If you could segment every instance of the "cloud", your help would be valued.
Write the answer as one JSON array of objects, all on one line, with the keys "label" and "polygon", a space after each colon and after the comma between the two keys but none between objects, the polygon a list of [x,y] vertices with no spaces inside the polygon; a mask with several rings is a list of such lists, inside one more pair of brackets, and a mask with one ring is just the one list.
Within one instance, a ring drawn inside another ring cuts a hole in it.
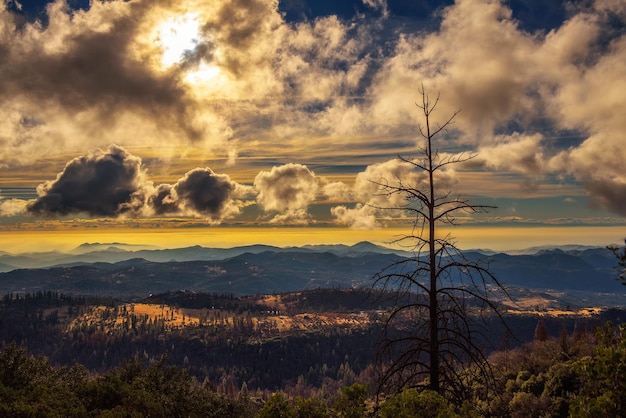
[{"label": "cloud", "polygon": [[605,208],[619,215],[626,217],[626,182],[621,180],[593,178],[583,183],[588,193],[590,199],[588,204],[593,208]]},{"label": "cloud", "polygon": [[[146,172],[139,157],[134,156],[119,146],[111,145],[106,152],[97,150],[69,162],[55,180],[45,182],[38,187],[38,198],[28,203],[26,207],[28,212],[34,215],[50,216],[54,215],[85,214],[97,217],[110,217],[129,216],[134,217],[169,216],[176,215],[181,216],[204,217],[212,223],[218,223],[239,214],[243,202],[239,199],[250,193],[250,188],[232,181],[228,175],[215,173],[209,168],[197,168],[189,171],[173,185],[163,184],[155,185],[147,179]],[[7,202],[3,209],[10,210]],[[20,207],[13,202],[12,207]]]},{"label": "cloud", "polygon": [[225,219],[238,215],[240,211],[240,204],[234,198],[241,188],[236,182],[232,181],[228,175],[214,173],[210,168],[197,168],[188,172],[173,185],[161,184],[145,199],[147,206],[153,210],[156,215],[181,214],[189,216],[206,216],[214,223],[218,223]]},{"label": "cloud", "polygon": [[157,215],[177,214],[180,210],[180,205],[177,199],[173,195],[173,189],[171,184],[159,184],[158,186],[144,190],[133,197],[137,204],[131,205],[131,207],[134,207],[134,212],[140,211],[145,207]]},{"label": "cloud", "polygon": [[622,216],[626,216],[626,176],[621,168],[626,167],[626,152],[623,148],[623,144],[626,137],[621,136],[615,137],[609,132],[603,132],[588,138],[579,146],[573,149],[561,152],[549,160],[549,167],[556,172],[561,172],[574,177],[581,182],[589,199],[588,204],[594,209],[603,208]]},{"label": "cloud", "polygon": [[351,200],[353,195],[352,191],[350,187],[344,183],[340,181],[325,183],[322,188],[323,194],[331,200]]},{"label": "cloud", "polygon": [[256,202],[267,212],[275,211],[283,215],[288,213],[289,216],[276,218],[275,223],[281,220],[300,219],[304,216],[308,216],[306,210],[311,202],[315,200],[319,185],[315,174],[304,165],[291,163],[280,166],[275,166],[269,171],[262,171],[257,174],[254,181],[254,187],[258,193]]},{"label": "cloud", "polygon": [[141,159],[130,154],[119,146],[111,145],[106,152],[99,150],[94,151],[85,156],[76,158],[69,162],[55,180],[46,182],[38,186],[37,190],[39,197],[33,202],[28,205],[27,209],[31,214],[46,215],[65,215],[77,213],[83,213],[94,216],[104,216],[109,217],[119,215],[124,203],[128,202],[131,196],[140,186],[143,181],[144,174],[141,167]]},{"label": "cloud", "polygon": [[[626,90],[626,35],[615,28],[615,21],[625,22],[626,12],[622,2],[598,1],[571,9],[571,15],[562,25],[545,33],[529,33],[520,28],[504,2],[477,0],[460,0],[443,10],[441,26],[436,32],[401,35],[393,54],[385,61],[369,89],[372,99],[371,112],[378,127],[389,126],[390,131],[402,134],[393,126],[401,126],[408,121],[419,123],[420,110],[406,105],[415,100],[417,83],[422,82],[433,95],[440,91],[442,95],[435,118],[445,118],[458,109],[463,109],[452,126],[461,132],[454,137],[479,149],[477,161],[494,170],[521,174],[520,183],[538,187],[546,174],[577,179],[589,196],[591,205],[624,215],[618,194],[626,180],[622,169],[626,155],[624,147],[626,123],[619,110],[626,106],[626,96],[620,93]],[[578,132],[585,140],[578,143],[572,142],[567,149],[550,141],[550,136],[560,131]]]},{"label": "cloud", "polygon": [[[0,156],[8,165],[21,165],[41,156],[53,144],[68,149],[80,149],[120,141],[127,146],[150,142],[153,146],[192,143],[202,148],[235,155],[234,144],[239,144],[247,151],[247,141],[259,139],[273,146],[306,132],[326,134],[334,130],[338,115],[334,105],[345,106],[343,97],[358,93],[370,62],[368,53],[371,43],[368,27],[339,21],[334,15],[294,25],[285,23],[275,0],[196,0],[183,3],[164,0],[93,2],[87,10],[71,10],[63,0],[55,0],[47,6],[47,25],[37,22],[17,23],[18,19],[5,4],[0,6],[0,49],[5,57],[0,64],[1,116],[7,122],[0,133]],[[181,57],[180,62],[166,69],[161,62],[162,48],[158,30],[160,23],[191,12],[202,28],[195,48]],[[362,115],[358,111],[340,125],[346,133],[358,126]],[[212,75],[202,82],[207,67]]]},{"label": "cloud", "polygon": [[578,201],[576,199],[569,197],[568,197],[563,200],[566,204],[574,205],[578,204]]},{"label": "cloud", "polygon": [[218,224],[228,219],[234,218],[241,213],[241,208],[247,205],[253,192],[249,186],[242,185],[234,181],[227,174],[219,174],[208,168],[195,168],[187,173],[174,184],[162,183],[154,186],[152,182],[145,182],[131,197],[130,201],[124,205],[125,215],[137,217],[165,217],[178,216],[202,218],[212,224]]},{"label": "cloud", "polygon": [[415,102],[418,84],[422,81],[432,94],[441,91],[445,99],[441,101],[436,117],[447,117],[459,108],[463,110],[456,122],[461,129],[467,132],[491,132],[494,127],[515,115],[533,110],[527,95],[528,82],[532,82],[533,63],[528,60],[536,42],[534,37],[520,30],[511,15],[511,10],[498,1],[461,0],[441,11],[442,22],[438,31],[428,34],[401,35],[393,55],[385,62],[370,89],[374,99],[372,112],[380,124],[399,124],[417,120],[418,110],[408,105]]},{"label": "cloud", "polygon": [[565,129],[582,131],[585,138],[580,144],[553,155],[549,161],[549,167],[552,171],[573,177],[581,182],[589,199],[589,205],[594,208],[603,208],[625,217],[624,194],[626,179],[623,168],[626,164],[626,150],[623,145],[626,141],[626,121],[619,109],[626,108],[626,97],[619,92],[626,90],[626,63],[623,58],[626,54],[626,34],[608,44],[604,55],[586,58],[590,60],[590,64],[574,72],[569,83],[563,83],[551,97],[550,102],[555,120]]},{"label": "cloud", "polygon": [[368,6],[374,9],[379,10],[380,10],[383,15],[384,16],[388,16],[389,12],[387,2],[387,0],[363,0],[363,3]]},{"label": "cloud", "polygon": [[529,135],[524,135],[517,133],[510,135],[503,135],[496,137],[493,145],[488,145],[478,148],[477,157],[471,164],[479,163],[488,168],[500,171],[506,171],[519,173],[529,177],[539,176],[548,171],[547,162],[545,158],[542,144],[543,136],[539,134]]},{"label": "cloud", "polygon": [[366,230],[374,229],[380,226],[376,214],[377,210],[373,207],[358,203],[353,209],[343,205],[337,206],[331,208],[331,213],[335,220],[340,225],[346,225],[353,229]]},{"label": "cloud", "polygon": [[221,54],[212,56],[215,60],[235,76],[239,76],[254,70],[258,66],[264,67],[273,54],[266,54],[269,43],[263,37],[273,32],[281,32],[282,19],[277,10],[277,2],[265,0],[229,0],[219,2],[215,13],[205,14],[206,22],[203,29],[209,39],[214,39],[214,43],[220,47]]},{"label": "cloud", "polygon": [[308,225],[312,220],[312,216],[308,213],[306,209],[303,208],[299,209],[290,209],[283,213],[279,213],[269,220],[269,224],[286,225]]},{"label": "cloud", "polygon": [[20,215],[26,212],[27,201],[19,199],[1,199],[0,195],[0,216],[5,217]]},{"label": "cloud", "polygon": [[[41,156],[42,144],[57,142],[66,146],[85,145],[85,141],[94,146],[121,137],[126,138],[125,144],[143,142],[149,139],[158,144],[191,142],[211,148],[230,138],[232,130],[224,118],[199,101],[184,78],[195,66],[182,60],[180,65],[169,69],[162,68],[155,30],[159,23],[168,17],[182,14],[186,9],[176,2],[161,1],[111,2],[93,2],[87,10],[70,10],[63,0],[56,0],[47,6],[47,25],[37,22],[28,22],[18,27],[17,19],[4,4],[0,6],[0,26],[3,30],[0,40],[0,49],[5,57],[0,64],[0,88],[4,93],[2,99],[4,116],[11,120],[13,128],[0,137],[0,142],[7,151],[3,156],[13,164],[21,164],[33,156]],[[219,21],[203,23],[229,33],[217,37],[227,43],[222,48],[225,70],[234,68],[236,59],[228,52],[231,45],[243,46],[247,35],[248,50],[253,51],[252,45],[259,33],[250,33],[250,29],[257,26],[249,18],[256,15],[264,25],[272,25],[267,12],[260,14],[260,6],[269,2],[235,1],[222,5],[217,16],[225,20],[223,26]],[[211,1],[198,1],[185,5],[209,14],[216,9]],[[22,120],[37,118],[37,126],[27,126]],[[243,8],[239,14],[239,6],[246,6],[256,12],[249,14]],[[207,41],[198,46],[202,51]],[[239,53],[244,58],[246,50]]]},{"label": "cloud", "polygon": [[[402,193],[389,193],[392,189],[403,188],[419,190],[427,192],[429,186],[427,173],[410,162],[397,158],[381,163],[370,165],[363,171],[357,174],[351,193],[357,203],[351,208],[345,205],[341,205],[331,208],[331,212],[337,223],[356,229],[371,229],[382,226],[380,221],[385,220],[393,221],[404,218],[408,215],[404,209],[407,205],[406,194]],[[434,179],[436,186],[436,195],[441,196],[451,193],[458,182],[457,172],[449,166],[436,171]],[[419,160],[414,158],[413,163],[424,164]],[[455,157],[443,155],[441,157],[445,159]],[[337,184],[332,189],[340,189]]]},{"label": "cloud", "polygon": [[352,189],[352,194],[357,203],[352,209],[344,204],[331,208],[331,212],[337,223],[356,229],[370,229],[381,226],[377,220],[378,216],[387,216],[400,215],[402,211],[392,211],[388,209],[401,207],[405,202],[404,197],[400,194],[387,195],[382,188],[388,184],[393,186],[397,185],[400,179],[407,184],[416,184],[421,183],[420,174],[414,171],[412,165],[399,159],[394,159],[385,162],[368,166],[364,171],[357,174]]},{"label": "cloud", "polygon": [[[28,118],[36,116],[42,126],[61,137],[65,131],[63,123],[77,124],[87,131],[116,127],[117,123],[128,118],[137,118],[158,129],[175,132],[193,140],[199,139],[203,128],[195,125],[193,107],[177,73],[154,71],[152,59],[142,54],[135,54],[137,38],[144,22],[152,16],[150,2],[93,2],[89,10],[70,11],[64,1],[58,0],[47,5],[48,26],[35,22],[19,27],[5,8],[0,15],[3,20],[5,37],[0,38],[0,46],[6,53],[0,68],[0,88],[4,92],[3,103],[10,98],[13,109]],[[10,147],[24,148],[14,143],[7,143]]]},{"label": "cloud", "polygon": [[[592,204],[621,214],[619,198],[609,189],[622,190],[625,120],[619,110],[625,107],[626,36],[619,28],[626,18],[626,8],[620,0],[600,0],[568,5],[568,19],[550,30],[529,32],[517,21],[507,2],[488,0],[460,0],[438,11],[439,27],[426,26],[409,31],[392,17],[385,0],[363,0],[364,7],[350,19],[329,15],[288,23],[276,0],[152,0],[93,2],[87,10],[72,10],[63,0],[54,0],[47,7],[47,23],[22,21],[4,2],[0,9],[0,91],[0,159],[4,168],[38,164],[53,151],[74,153],[114,142],[133,150],[149,145],[158,159],[197,150],[210,161],[228,161],[233,170],[243,170],[251,183],[259,168],[248,166],[249,156],[271,155],[271,161],[309,161],[313,148],[319,160],[338,161],[338,154],[346,167],[372,166],[367,174],[354,172],[358,186],[321,185],[319,177],[314,198],[302,191],[289,199],[279,198],[278,186],[259,186],[261,208],[280,215],[275,222],[296,222],[321,194],[333,200],[357,199],[346,210],[356,210],[355,203],[362,203],[360,219],[369,219],[365,208],[379,204],[367,178],[379,178],[373,168],[396,155],[413,151],[420,113],[413,105],[420,82],[433,94],[442,93],[433,124],[461,108],[451,131],[443,132],[442,154],[449,146],[480,150],[478,168],[521,174],[520,182],[540,186],[544,174],[575,181],[585,188]],[[228,192],[229,178],[219,182],[219,174],[204,172],[178,183],[154,185],[140,178],[123,190],[132,197],[101,209],[54,201],[53,195],[38,198],[39,213],[111,213],[165,215],[185,212],[218,220],[236,213],[237,190]],[[159,24],[191,13],[200,30],[195,47],[169,67],[163,65]],[[186,187],[203,183],[222,196],[225,207],[213,211]],[[565,145],[550,143],[551,134],[558,136],[563,130],[585,139]],[[203,160],[180,171],[206,164]],[[349,219],[346,212],[336,218]]]}]

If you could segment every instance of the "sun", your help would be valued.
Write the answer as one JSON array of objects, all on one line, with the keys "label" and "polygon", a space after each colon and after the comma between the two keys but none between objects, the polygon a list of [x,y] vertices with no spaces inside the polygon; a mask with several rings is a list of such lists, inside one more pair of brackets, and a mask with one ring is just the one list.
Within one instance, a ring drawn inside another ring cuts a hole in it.
[{"label": "sun", "polygon": [[[173,16],[163,21],[157,28],[157,44],[160,48],[162,53],[161,58],[161,65],[165,70],[184,61],[186,56],[194,52],[198,46],[203,40],[200,17],[195,14],[190,13],[186,14]],[[221,78],[222,72],[219,66],[213,63],[200,60],[197,64],[192,67],[186,69],[184,79],[188,83],[196,85],[209,83],[214,84]],[[219,50],[213,51],[214,56],[219,56]]]},{"label": "sun", "polygon": [[187,14],[170,17],[160,24],[157,30],[157,43],[161,48],[162,52],[161,63],[166,69],[180,62],[184,59],[185,55],[193,52],[201,41],[202,37],[201,32],[201,23],[199,17],[194,14]]}]

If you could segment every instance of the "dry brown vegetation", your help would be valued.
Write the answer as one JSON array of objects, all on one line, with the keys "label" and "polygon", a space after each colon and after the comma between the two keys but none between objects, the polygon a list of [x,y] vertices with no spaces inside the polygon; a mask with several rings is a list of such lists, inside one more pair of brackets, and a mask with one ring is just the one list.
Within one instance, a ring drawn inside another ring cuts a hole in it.
[{"label": "dry brown vegetation", "polygon": [[558,302],[558,298],[550,299],[544,296],[532,296],[530,297],[521,297],[514,300],[506,300],[502,302],[506,308],[504,312],[513,315],[526,315],[531,314],[540,316],[557,317],[571,316],[572,317],[588,317],[600,314],[604,309],[600,307],[568,308],[563,308]]},{"label": "dry brown vegetation", "polygon": [[[133,315],[144,322],[162,321],[166,329],[170,329],[203,325],[215,325],[234,326],[236,321],[244,318],[251,326],[253,331],[264,335],[269,333],[282,332],[315,332],[327,329],[349,328],[354,329],[368,326],[371,322],[370,316],[367,312],[351,313],[301,313],[290,315],[279,309],[268,311],[255,315],[248,313],[240,314],[230,311],[218,309],[197,309],[179,308],[161,304],[131,303],[112,308],[101,305],[91,307],[88,311],[73,319],[68,325],[68,329],[73,329],[79,326],[94,326],[110,330],[117,328],[129,327],[128,315]],[[285,306],[280,300],[280,296],[272,296],[262,299],[263,303],[272,302],[269,306],[276,306],[285,310]],[[116,314],[112,314],[111,309],[116,309]]]}]

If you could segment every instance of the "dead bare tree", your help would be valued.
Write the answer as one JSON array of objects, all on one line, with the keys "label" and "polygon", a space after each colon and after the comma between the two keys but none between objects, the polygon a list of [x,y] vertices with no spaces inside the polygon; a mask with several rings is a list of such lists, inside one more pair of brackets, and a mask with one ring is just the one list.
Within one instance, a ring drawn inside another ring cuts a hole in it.
[{"label": "dead bare tree", "polygon": [[486,319],[502,320],[497,301],[502,291],[506,296],[506,290],[481,260],[469,260],[458,247],[450,235],[440,236],[441,224],[453,224],[460,214],[484,212],[495,207],[475,204],[454,194],[440,180],[449,166],[463,163],[474,158],[475,154],[442,155],[434,145],[434,139],[448,129],[459,112],[454,113],[442,123],[432,126],[432,115],[439,101],[439,95],[433,102],[422,86],[419,90],[421,101],[416,104],[423,114],[423,125],[418,126],[424,145],[418,158],[397,157],[422,175],[421,180],[397,178],[392,181],[375,182],[389,201],[397,201],[397,196],[402,196],[400,207],[380,208],[406,211],[412,221],[411,233],[393,241],[411,249],[414,256],[394,263],[376,275],[374,286],[394,290],[398,301],[387,317],[379,358],[383,365],[381,387],[387,390],[399,390],[405,387],[428,388],[450,398],[464,397],[467,367],[487,378],[491,375],[484,348],[487,336],[485,330]]}]

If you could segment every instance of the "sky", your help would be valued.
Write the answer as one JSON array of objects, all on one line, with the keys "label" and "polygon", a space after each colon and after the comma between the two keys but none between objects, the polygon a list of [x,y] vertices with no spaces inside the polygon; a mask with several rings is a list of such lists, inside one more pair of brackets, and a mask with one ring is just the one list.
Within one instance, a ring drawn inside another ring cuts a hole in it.
[{"label": "sky", "polygon": [[32,1],[2,0],[0,12],[0,251],[107,240],[149,240],[171,247],[190,245],[352,243],[365,239],[384,244],[411,228],[404,212],[379,209],[397,204],[382,197],[377,182],[419,179],[398,157],[417,158],[423,145],[418,129],[425,122],[418,106],[420,87],[439,100],[430,124],[442,123],[459,110],[451,125],[434,140],[440,156],[475,155],[469,162],[446,167],[439,190],[461,195],[477,204],[497,207],[482,215],[459,214],[451,233],[462,247],[502,249],[545,244],[604,245],[621,242],[626,235],[626,7],[624,0],[551,1],[537,0],[460,0],[456,1],[362,0],[190,0]]}]

